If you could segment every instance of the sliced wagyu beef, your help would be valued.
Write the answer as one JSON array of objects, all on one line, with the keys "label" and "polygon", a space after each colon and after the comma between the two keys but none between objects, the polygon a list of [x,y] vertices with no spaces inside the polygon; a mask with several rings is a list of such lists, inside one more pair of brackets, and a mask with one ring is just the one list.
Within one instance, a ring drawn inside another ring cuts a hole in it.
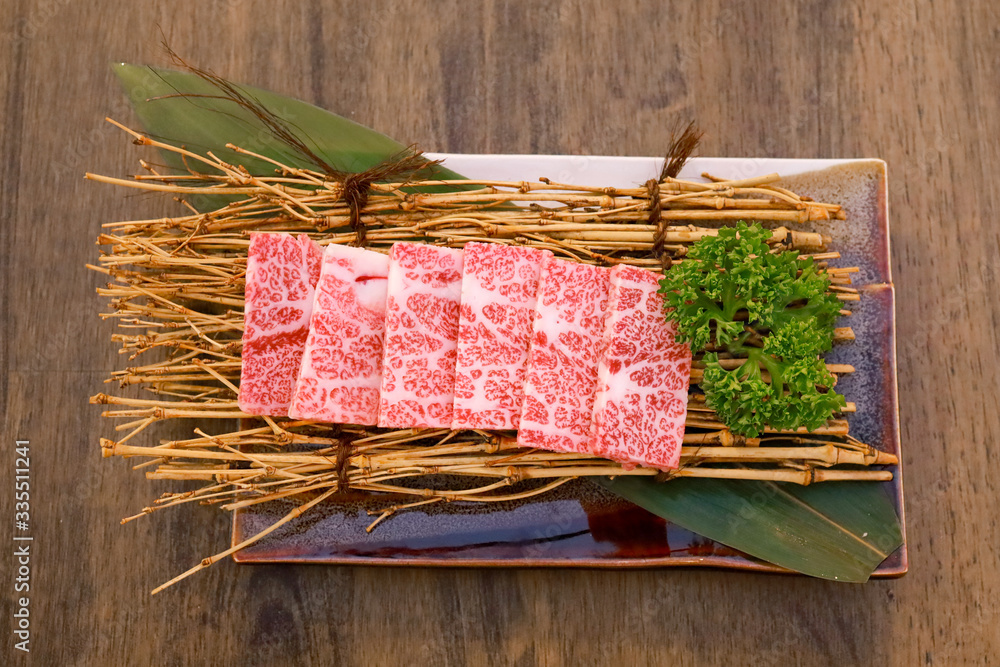
[{"label": "sliced wagyu beef", "polygon": [[550,251],[520,246],[468,242],[465,247],[457,353],[453,429],[518,429],[523,400],[523,386],[542,260]]},{"label": "sliced wagyu beef", "polygon": [[664,300],[658,292],[660,275],[629,265],[619,265],[611,269],[611,291],[603,338],[603,353],[598,366],[598,382],[593,414],[593,432],[592,453],[624,463],[666,469],[678,467],[683,439],[692,356],[688,345],[675,341],[676,325],[664,316]]},{"label": "sliced wagyu beef", "polygon": [[382,427],[403,428],[420,427],[449,428],[452,422],[455,381],[455,371],[463,261],[462,250],[412,243],[395,243],[390,254],[386,316],[385,345],[378,425]]},{"label": "sliced wagyu beef", "polygon": [[586,452],[589,441],[600,350],[610,286],[609,269],[576,263],[548,256],[543,260],[524,390],[525,396],[517,440],[518,445],[558,451]]},{"label": "sliced wagyu beef", "polygon": [[378,417],[389,257],[370,250],[333,244],[325,249],[310,322],[310,329],[294,394],[288,413],[291,417],[325,422],[376,425]]},{"label": "sliced wagyu beef", "polygon": [[322,249],[304,234],[297,237],[283,233],[258,233],[251,236],[247,265],[241,379],[238,402],[241,410],[247,414],[283,416],[287,414],[306,341],[315,288],[320,272]]}]

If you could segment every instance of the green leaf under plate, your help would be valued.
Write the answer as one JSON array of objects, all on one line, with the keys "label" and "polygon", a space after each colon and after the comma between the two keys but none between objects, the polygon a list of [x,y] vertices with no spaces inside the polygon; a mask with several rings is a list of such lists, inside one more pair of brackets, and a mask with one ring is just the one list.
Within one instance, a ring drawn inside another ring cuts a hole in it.
[{"label": "green leaf under plate", "polygon": [[811,576],[846,582],[864,582],[881,562],[903,543],[899,520],[882,484],[869,482],[836,482],[801,486],[793,484],[736,480],[697,479],[677,479],[662,483],[645,478],[622,476],[612,479],[603,478],[594,480],[614,493],[675,524],[760,559]]},{"label": "green leaf under plate", "polygon": [[[114,66],[114,71],[120,80],[142,124],[151,136],[183,146],[196,153],[211,151],[222,160],[245,166],[254,173],[272,173],[273,164],[234,152],[224,147],[228,142],[296,168],[317,168],[309,159],[272,134],[255,115],[229,99],[220,96],[222,92],[211,83],[193,73],[123,63]],[[370,168],[403,151],[407,146],[369,128],[308,103],[254,87],[238,85],[240,91],[281,120],[313,152],[337,170],[356,173]],[[162,152],[168,167],[180,171],[188,171],[177,153]],[[464,177],[441,166],[434,166],[429,178],[460,179]],[[192,203],[200,210],[212,210],[220,204],[218,197],[204,197]]]}]

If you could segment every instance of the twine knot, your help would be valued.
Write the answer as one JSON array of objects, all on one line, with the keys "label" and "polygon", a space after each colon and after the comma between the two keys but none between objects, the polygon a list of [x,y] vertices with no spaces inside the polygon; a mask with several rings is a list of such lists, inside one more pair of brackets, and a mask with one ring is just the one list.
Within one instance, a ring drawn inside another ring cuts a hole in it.
[{"label": "twine knot", "polygon": [[670,471],[661,471],[653,478],[655,482],[661,483],[669,481],[677,476],[677,470],[672,470]]},{"label": "twine knot", "polygon": [[648,224],[655,225],[652,253],[660,262],[665,272],[673,263],[666,249],[666,243],[667,225],[662,216],[662,207],[660,197],[660,182],[656,179],[649,179],[645,184],[650,199],[649,208]]},{"label": "twine knot", "polygon": [[342,185],[342,197],[350,209],[350,225],[355,235],[351,245],[363,248],[367,243],[367,229],[361,218],[362,212],[368,203],[371,188],[374,183],[395,179],[408,181],[418,173],[440,163],[426,159],[421,152],[412,146],[371,168],[359,173],[328,172],[331,177],[340,178]]},{"label": "twine knot", "polygon": [[368,202],[370,187],[374,181],[369,172],[364,172],[348,175],[343,182],[343,198],[350,208],[350,225],[356,236],[351,245],[358,247],[364,247],[367,243],[367,229],[361,218],[361,213]]},{"label": "twine knot", "polygon": [[343,439],[338,442],[336,457],[338,481],[338,491],[343,492],[348,489],[349,481],[350,459],[352,451],[352,445],[347,439]]}]

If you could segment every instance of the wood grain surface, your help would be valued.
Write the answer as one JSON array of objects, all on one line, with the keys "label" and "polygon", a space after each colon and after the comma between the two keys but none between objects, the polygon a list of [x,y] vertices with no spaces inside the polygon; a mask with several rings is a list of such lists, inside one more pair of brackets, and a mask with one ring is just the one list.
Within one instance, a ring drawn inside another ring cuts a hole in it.
[{"label": "wood grain surface", "polygon": [[[346,3],[196,0],[150,3],[5,0],[0,5],[0,388],[4,423],[0,475],[2,664],[76,665],[303,664],[608,664],[983,665],[1000,663],[1000,610],[998,443],[1000,240],[996,178],[1000,165],[1000,7],[991,1],[894,3],[828,2],[466,2]],[[229,520],[219,511],[194,506],[121,526],[118,522],[164,490],[118,459],[101,460],[96,440],[113,428],[87,401],[111,370],[125,363],[109,339],[113,325],[100,320],[99,276],[83,268],[98,255],[94,240],[102,222],[176,212],[176,204],[83,181],[84,170],[123,175],[136,170],[136,149],[102,118],[135,120],[107,65],[114,60],[165,64],[160,32],[181,55],[230,78],[305,98],[398,138],[434,151],[654,155],[661,153],[674,124],[694,118],[706,132],[702,156],[881,157],[888,161],[894,278],[898,289],[899,378],[911,572],[904,579],[851,586],[803,578],[708,571],[447,570],[306,566],[239,566],[228,560],[154,598],[148,590],[228,544]],[[14,651],[13,467],[15,438],[32,443],[30,655]]]}]

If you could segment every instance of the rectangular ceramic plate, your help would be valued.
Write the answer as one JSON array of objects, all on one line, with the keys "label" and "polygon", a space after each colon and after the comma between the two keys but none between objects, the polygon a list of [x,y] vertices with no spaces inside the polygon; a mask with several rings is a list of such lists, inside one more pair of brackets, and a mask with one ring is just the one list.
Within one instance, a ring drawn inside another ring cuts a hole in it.
[{"label": "rectangular ceramic plate", "polygon": [[[704,566],[772,572],[786,571],[666,522],[583,480],[576,480],[547,495],[516,502],[436,504],[400,513],[381,523],[371,535],[364,530],[373,520],[366,510],[385,508],[387,501],[358,494],[323,504],[233,557],[240,563],[284,562],[440,566],[553,566],[596,567]],[[852,435],[885,451],[900,455],[897,402],[893,288],[890,274],[886,166],[881,160],[824,160],[697,158],[689,161],[680,177],[696,179],[704,172],[730,179],[780,173],[783,184],[799,194],[844,206],[847,220],[813,224],[804,229],[831,233],[841,258],[833,264],[861,268],[852,278],[862,294],[849,321],[857,336],[855,343],[837,346],[827,357],[830,362],[852,364],[857,372],[843,377],[837,386],[859,409],[848,418]],[[662,159],[633,157],[442,154],[448,167],[470,178],[521,181],[546,177],[555,182],[633,188],[659,173]],[[232,539],[234,545],[274,523],[292,509],[292,503],[274,502],[235,511]],[[902,576],[908,568],[905,541],[873,574],[877,577]],[[900,467],[895,468],[893,481],[884,484],[903,520],[903,488]]]}]

